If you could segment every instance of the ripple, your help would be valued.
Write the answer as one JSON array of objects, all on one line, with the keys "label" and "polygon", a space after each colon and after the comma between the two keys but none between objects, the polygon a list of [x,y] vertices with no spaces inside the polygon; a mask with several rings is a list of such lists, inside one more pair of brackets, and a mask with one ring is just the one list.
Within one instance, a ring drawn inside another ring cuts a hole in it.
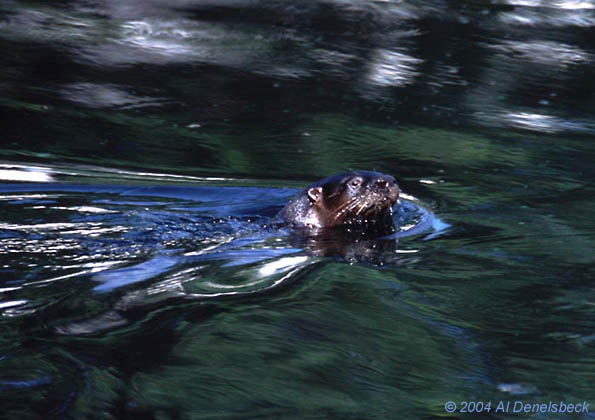
[{"label": "ripple", "polygon": [[21,306],[29,302],[27,301],[29,300],[17,300],[13,301],[0,301],[0,309],[12,308],[13,307],[17,306]]},{"label": "ripple", "polygon": [[595,26],[595,16],[591,13],[585,13],[590,11],[586,8],[575,10],[565,8],[561,8],[554,13],[546,8],[533,7],[517,8],[514,11],[501,13],[497,18],[503,23],[509,25],[532,26],[540,26],[552,28],[569,27],[584,27],[586,28]]},{"label": "ripple", "polygon": [[505,112],[497,111],[489,114],[482,112],[475,113],[473,117],[483,125],[509,127],[547,133],[559,133],[567,131],[572,132],[589,134],[595,132],[595,127],[590,121],[572,120],[568,120],[557,116],[540,113],[519,111],[520,112]]},{"label": "ripple", "polygon": [[592,55],[588,53],[579,47],[557,42],[549,41],[538,41],[524,42],[518,41],[506,41],[490,46],[495,50],[510,54],[514,54],[525,60],[550,66],[566,66],[570,64],[581,64],[587,62],[591,62],[593,59]]},{"label": "ripple", "polygon": [[414,78],[420,74],[415,68],[424,61],[397,51],[378,49],[375,53],[370,64],[370,70],[368,77],[371,84],[383,86],[404,86],[413,82]]},{"label": "ripple", "polygon": [[123,86],[111,84],[102,84],[86,82],[68,84],[59,89],[59,94],[70,101],[92,108],[117,107],[121,109],[132,109],[166,105],[175,102],[166,98],[142,96],[135,95],[129,92],[130,88]]},{"label": "ripple", "polygon": [[53,180],[49,168],[33,166],[18,165],[4,164],[0,164],[0,181],[9,181],[32,182],[52,182]]},{"label": "ripple", "polygon": [[418,235],[424,235],[424,239],[433,239],[446,233],[449,229],[450,225],[444,222],[437,217],[432,212],[421,205],[420,200],[413,196],[401,192],[398,206],[394,213],[395,224],[399,227],[400,231],[394,235],[398,238],[405,238]]},{"label": "ripple", "polygon": [[585,0],[514,0],[504,0],[504,3],[516,6],[532,7],[547,8],[554,8],[576,10],[595,9],[595,5],[593,1]]}]

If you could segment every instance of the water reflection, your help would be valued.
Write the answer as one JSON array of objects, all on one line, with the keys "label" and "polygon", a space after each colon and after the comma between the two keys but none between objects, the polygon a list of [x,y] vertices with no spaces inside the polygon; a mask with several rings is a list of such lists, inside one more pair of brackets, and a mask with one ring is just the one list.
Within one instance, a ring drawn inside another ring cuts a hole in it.
[{"label": "water reflection", "polygon": [[[204,120],[226,120],[240,117],[262,100],[262,94],[291,98],[299,87],[340,112],[348,112],[356,101],[364,101],[390,119],[415,118],[449,123],[456,114],[456,123],[483,126],[505,126],[546,133],[559,132],[590,133],[593,128],[588,114],[577,121],[572,111],[588,112],[587,99],[579,99],[592,79],[581,75],[593,62],[592,47],[581,34],[555,29],[569,27],[594,27],[593,2],[508,2],[496,4],[453,6],[366,2],[284,5],[279,9],[262,2],[198,3],[190,1],[142,3],[128,0],[121,4],[85,5],[75,2],[64,8],[4,5],[4,30],[0,36],[7,51],[32,40],[40,62],[64,61],[64,72],[29,82],[37,85],[20,87],[35,94],[18,95],[24,103],[56,103],[56,96],[90,109],[117,109],[131,111],[141,108],[161,109],[173,113],[183,109],[191,115],[198,105],[204,118],[183,117],[183,125],[204,128]],[[214,92],[208,81],[218,83],[220,72],[240,84],[263,83],[258,96],[248,93],[240,98],[219,88]],[[22,82],[17,75],[24,72],[28,64],[11,58],[4,68],[4,90],[16,94]],[[119,78],[129,83],[115,83],[97,75],[93,68],[119,72]],[[297,98],[281,108],[285,115],[307,111]],[[323,90],[328,85],[350,93],[340,101],[333,101]],[[201,66],[196,78],[175,68]],[[519,109],[517,104],[528,94],[541,97]],[[150,70],[141,74],[142,89],[136,67],[146,64]],[[540,92],[540,86],[548,86],[554,98]],[[533,116],[543,115],[549,122],[540,124]],[[26,105],[18,102],[3,105],[17,109]],[[195,87],[190,90],[179,90],[179,83]],[[176,81],[172,75],[177,74],[185,81]],[[257,107],[250,117],[258,115]],[[550,112],[542,112],[545,104]]]},{"label": "water reflection", "polygon": [[391,86],[398,87],[407,85],[413,83],[414,79],[420,73],[415,70],[422,61],[420,60],[398,52],[385,50],[377,50],[370,65],[370,70],[369,79],[372,84],[383,86]]},{"label": "water reflection", "polygon": [[584,62],[592,61],[592,57],[583,50],[579,48],[564,44],[548,41],[538,41],[530,42],[508,41],[498,45],[493,45],[494,49],[513,55],[520,60],[527,60],[533,62],[550,66],[566,66],[570,64],[580,64]]},{"label": "water reflection", "polygon": [[120,87],[112,85],[104,85],[92,83],[74,83],[63,87],[61,94],[64,98],[90,108],[94,108],[117,107],[121,109],[131,109],[155,106],[162,106],[167,103],[167,99],[163,98],[155,98],[144,96],[135,96],[125,90],[125,87]]},{"label": "water reflection", "polygon": [[11,182],[9,181],[32,182],[51,182],[53,179],[49,168],[38,167],[8,164],[0,164],[0,181]]}]

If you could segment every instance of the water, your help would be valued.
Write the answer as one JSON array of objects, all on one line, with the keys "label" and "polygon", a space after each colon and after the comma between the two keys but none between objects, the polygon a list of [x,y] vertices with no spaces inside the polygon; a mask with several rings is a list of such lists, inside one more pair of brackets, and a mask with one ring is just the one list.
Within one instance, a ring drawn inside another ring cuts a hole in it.
[{"label": "water", "polygon": [[[2,126],[0,157],[0,384],[3,418],[202,418],[373,419],[455,417],[477,418],[478,414],[446,413],[445,402],[492,401],[489,418],[592,418],[593,414],[512,413],[513,403],[592,403],[595,355],[593,273],[595,243],[592,134],[595,127],[592,107],[595,3],[551,1],[447,2],[216,2],[187,0],[128,2],[71,1],[60,5],[7,1],[0,5],[0,119]],[[274,215],[295,192],[314,180],[352,168],[376,170],[396,176],[404,194],[394,216],[401,233],[379,242],[342,243],[338,255],[327,255],[314,244],[296,241],[290,230],[275,223]],[[510,411],[495,411],[499,401],[510,402]]]}]

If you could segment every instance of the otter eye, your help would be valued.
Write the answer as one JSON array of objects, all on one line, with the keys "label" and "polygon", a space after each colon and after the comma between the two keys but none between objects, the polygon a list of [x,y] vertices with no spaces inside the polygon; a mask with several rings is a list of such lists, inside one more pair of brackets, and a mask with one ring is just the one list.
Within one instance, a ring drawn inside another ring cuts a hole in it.
[{"label": "otter eye", "polygon": [[361,178],[354,178],[354,179],[350,181],[350,186],[356,188],[362,185],[363,181]]}]

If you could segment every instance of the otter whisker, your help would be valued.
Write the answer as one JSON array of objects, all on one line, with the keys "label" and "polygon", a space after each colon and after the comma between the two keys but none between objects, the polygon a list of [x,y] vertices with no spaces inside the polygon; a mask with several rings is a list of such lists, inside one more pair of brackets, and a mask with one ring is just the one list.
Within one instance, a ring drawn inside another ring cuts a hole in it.
[{"label": "otter whisker", "polygon": [[367,203],[364,201],[359,207],[356,213],[356,217],[357,216],[361,215],[363,211],[367,208]]},{"label": "otter whisker", "polygon": [[352,211],[358,207],[361,201],[359,198],[356,197],[346,202],[346,204],[339,207],[339,211],[337,212],[333,218],[333,222],[337,222],[346,212]]},{"label": "otter whisker", "polygon": [[355,197],[341,205],[337,207],[336,211],[339,212],[344,212],[350,210],[352,210],[357,204],[360,200],[358,197]]}]

